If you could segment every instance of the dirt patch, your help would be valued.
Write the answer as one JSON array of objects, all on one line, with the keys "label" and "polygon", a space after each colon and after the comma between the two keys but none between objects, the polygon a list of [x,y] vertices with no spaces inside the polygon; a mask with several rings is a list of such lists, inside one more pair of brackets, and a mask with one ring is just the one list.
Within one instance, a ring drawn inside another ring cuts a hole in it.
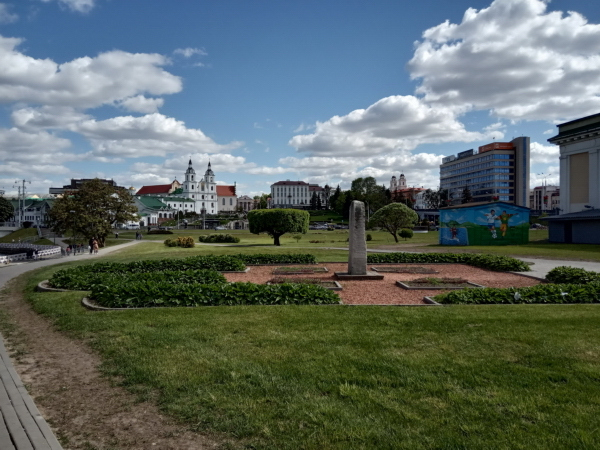
[{"label": "dirt patch", "polygon": [[155,405],[148,402],[138,402],[134,396],[121,387],[115,386],[99,373],[100,358],[83,343],[69,338],[53,329],[47,320],[33,312],[20,293],[21,286],[15,286],[14,279],[0,296],[0,307],[8,315],[9,323],[3,332],[9,349],[13,354],[13,363],[28,391],[66,450],[73,449],[111,449],[144,450],[153,448],[172,450],[213,449],[219,447],[213,439],[190,431],[160,413]]}]

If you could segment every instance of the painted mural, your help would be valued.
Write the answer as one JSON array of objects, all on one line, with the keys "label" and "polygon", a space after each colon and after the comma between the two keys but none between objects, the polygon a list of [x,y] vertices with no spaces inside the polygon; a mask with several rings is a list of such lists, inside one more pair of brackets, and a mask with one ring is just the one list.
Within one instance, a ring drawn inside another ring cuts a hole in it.
[{"label": "painted mural", "polygon": [[440,225],[439,244],[444,245],[518,245],[528,243],[529,233],[529,209],[505,202],[494,202],[489,204],[447,209],[440,209]]}]

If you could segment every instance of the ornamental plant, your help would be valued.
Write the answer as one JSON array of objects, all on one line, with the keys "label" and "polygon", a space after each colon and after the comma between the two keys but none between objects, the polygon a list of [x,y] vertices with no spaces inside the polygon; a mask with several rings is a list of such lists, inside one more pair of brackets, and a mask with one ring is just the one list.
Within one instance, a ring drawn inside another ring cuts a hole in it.
[{"label": "ornamental plant", "polygon": [[167,306],[221,306],[244,305],[299,305],[336,304],[340,302],[337,294],[328,289],[316,285],[298,284],[261,285],[249,283],[201,284],[197,283],[187,284],[174,284],[163,282],[125,282],[108,285],[95,285],[92,290],[91,296],[100,306],[125,308]]},{"label": "ornamental plant", "polygon": [[549,271],[545,278],[550,282],[555,283],[584,284],[600,281],[600,273],[589,271],[584,269],[565,266],[559,266]]},{"label": "ornamental plant", "polygon": [[247,219],[248,217],[250,233],[259,234],[264,232],[273,237],[274,245],[280,246],[280,237],[286,233],[299,233],[306,234],[308,230],[310,216],[307,211],[292,209],[257,209],[248,212]]},{"label": "ornamental plant", "polygon": [[473,254],[437,253],[413,253],[397,252],[395,253],[377,253],[367,255],[367,262],[372,264],[381,263],[451,263],[465,264],[493,271],[516,271],[521,272],[530,270],[529,266],[522,261],[511,257],[499,255]]}]

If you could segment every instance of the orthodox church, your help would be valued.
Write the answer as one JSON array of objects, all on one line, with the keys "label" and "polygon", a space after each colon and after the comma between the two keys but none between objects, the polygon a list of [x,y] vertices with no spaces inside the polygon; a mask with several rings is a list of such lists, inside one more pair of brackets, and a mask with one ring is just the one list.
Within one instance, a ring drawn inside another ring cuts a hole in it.
[{"label": "orthodox church", "polygon": [[[205,210],[206,214],[214,215],[220,212],[227,212],[234,211],[237,205],[237,198],[234,186],[217,185],[210,161],[203,176],[198,176],[192,165],[192,160],[190,159],[184,175],[184,181],[180,183],[176,180],[169,184],[144,186],[134,195],[139,199],[146,199],[151,196],[164,203],[167,208],[185,212],[193,212],[200,214]],[[168,213],[167,218],[172,215]]]}]

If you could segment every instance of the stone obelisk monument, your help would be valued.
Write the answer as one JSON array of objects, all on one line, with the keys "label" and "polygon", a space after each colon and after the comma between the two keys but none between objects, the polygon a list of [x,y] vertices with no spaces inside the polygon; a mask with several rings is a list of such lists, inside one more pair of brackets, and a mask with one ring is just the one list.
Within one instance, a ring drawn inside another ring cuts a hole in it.
[{"label": "stone obelisk monument", "polygon": [[383,275],[373,272],[367,271],[367,249],[365,233],[365,207],[363,202],[354,200],[351,204],[349,214],[349,249],[348,272],[340,273],[336,273],[336,276],[341,279],[383,279]]}]

